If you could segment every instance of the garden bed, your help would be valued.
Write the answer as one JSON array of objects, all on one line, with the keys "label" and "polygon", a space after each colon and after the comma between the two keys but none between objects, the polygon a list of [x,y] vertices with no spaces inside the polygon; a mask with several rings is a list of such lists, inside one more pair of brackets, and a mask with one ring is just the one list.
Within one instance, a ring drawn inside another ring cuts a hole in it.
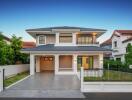
[{"label": "garden bed", "polygon": [[6,87],[24,78],[29,75],[29,72],[24,72],[20,73],[12,77],[5,79],[4,82],[5,87]]}]

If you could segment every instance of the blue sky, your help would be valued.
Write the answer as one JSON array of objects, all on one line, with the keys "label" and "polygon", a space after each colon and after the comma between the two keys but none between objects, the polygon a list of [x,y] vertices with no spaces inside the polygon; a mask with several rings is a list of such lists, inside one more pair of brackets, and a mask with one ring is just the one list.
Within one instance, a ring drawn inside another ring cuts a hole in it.
[{"label": "blue sky", "polygon": [[37,28],[55,26],[78,26],[92,28],[100,28],[108,30],[104,35],[99,38],[100,43],[101,42],[109,38],[114,30],[117,29],[132,29],[132,0],[0,0],[0,31],[1,31],[7,36],[11,37],[12,34],[23,37],[23,40],[30,41],[34,39],[26,33],[25,29],[33,28]]}]

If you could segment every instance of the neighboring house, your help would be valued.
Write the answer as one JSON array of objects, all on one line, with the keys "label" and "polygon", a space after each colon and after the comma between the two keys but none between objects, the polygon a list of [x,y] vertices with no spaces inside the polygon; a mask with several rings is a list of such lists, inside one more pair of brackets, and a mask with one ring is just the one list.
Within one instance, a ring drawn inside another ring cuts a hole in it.
[{"label": "neighboring house", "polygon": [[31,29],[27,29],[26,32],[36,39],[36,47],[32,48],[22,49],[22,52],[30,54],[30,75],[32,75],[36,72],[50,71],[55,73],[56,74],[77,74],[77,73],[81,66],[83,66],[85,70],[86,69],[102,69],[103,67],[103,53],[107,52],[111,52],[110,50],[103,48],[102,49],[98,43],[97,43],[96,39],[106,32],[106,30],[100,29],[85,28],[79,27],[75,27],[63,26],[61,27],[51,27],[45,28]]},{"label": "neighboring house", "polygon": [[29,42],[23,41],[22,44],[22,48],[32,48],[36,47],[36,43],[34,42]]},{"label": "neighboring house", "polygon": [[4,41],[8,44],[10,44],[11,41],[10,38],[9,38],[1,33],[0,34],[3,38]]},{"label": "neighboring house", "polygon": [[[108,40],[107,40],[100,44],[102,45],[99,45],[103,48],[104,48],[112,50],[112,41],[110,37]],[[112,52],[108,53],[104,53],[104,59],[112,59]]]},{"label": "neighboring house", "polygon": [[130,43],[132,44],[132,30],[115,30],[113,33],[112,38],[111,36],[112,40],[112,48],[113,50],[112,55],[116,61],[117,60],[118,60],[122,62],[126,62],[125,61],[126,48],[129,42]]}]

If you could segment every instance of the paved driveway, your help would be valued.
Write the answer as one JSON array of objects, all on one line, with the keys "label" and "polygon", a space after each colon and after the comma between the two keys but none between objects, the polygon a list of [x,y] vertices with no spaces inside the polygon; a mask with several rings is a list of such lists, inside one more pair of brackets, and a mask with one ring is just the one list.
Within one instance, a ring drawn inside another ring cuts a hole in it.
[{"label": "paved driveway", "polygon": [[84,98],[84,96],[80,91],[80,82],[77,77],[78,76],[72,75],[55,75],[52,73],[47,73],[43,72],[45,73],[36,73],[35,75],[31,76],[23,81],[13,86],[1,93],[0,92],[0,97],[26,97],[43,98],[68,98],[66,97],[73,98]]}]

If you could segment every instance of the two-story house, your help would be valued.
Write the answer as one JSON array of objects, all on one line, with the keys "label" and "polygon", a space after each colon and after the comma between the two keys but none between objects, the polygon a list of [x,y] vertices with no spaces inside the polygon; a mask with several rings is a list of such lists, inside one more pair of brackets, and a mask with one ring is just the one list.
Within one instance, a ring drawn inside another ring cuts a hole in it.
[{"label": "two-story house", "polygon": [[130,43],[132,44],[132,30],[115,30],[112,35],[111,40],[112,38],[112,48],[113,50],[112,55],[116,61],[117,60],[120,61],[124,63],[125,61],[126,48],[129,42]]},{"label": "two-story house", "polygon": [[55,73],[56,74],[77,74],[77,73],[81,66],[85,68],[83,69],[94,69],[103,68],[103,53],[106,52],[111,52],[110,50],[103,48],[101,48],[99,44],[96,40],[99,37],[104,33],[106,32],[106,30],[100,29],[85,28],[79,27],[75,27],[64,26],[60,27],[53,27],[43,28],[31,29],[27,29],[26,32],[36,39],[36,44],[37,46],[33,48],[22,49],[22,52],[25,53],[29,53],[30,55],[30,75],[32,75],[36,72],[50,71]]}]

